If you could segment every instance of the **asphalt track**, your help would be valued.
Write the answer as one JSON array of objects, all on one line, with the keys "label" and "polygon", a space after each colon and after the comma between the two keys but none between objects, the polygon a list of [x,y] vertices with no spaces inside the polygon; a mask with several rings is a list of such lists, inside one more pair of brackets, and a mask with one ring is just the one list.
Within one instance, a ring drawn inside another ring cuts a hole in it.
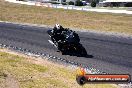
[{"label": "asphalt track", "polygon": [[81,57],[65,55],[61,55],[61,53],[56,51],[58,50],[48,42],[48,39],[50,39],[46,31],[51,28],[33,26],[23,25],[21,25],[9,23],[0,22],[0,43],[10,45],[28,49],[31,50],[35,52],[46,53],[59,57],[64,58],[71,61],[77,62],[81,64],[87,65],[87,66],[95,68],[108,73],[113,73],[120,74],[118,73],[128,74],[132,75],[132,38],[128,37],[121,37],[105,35],[98,34],[94,33],[86,32],[77,32],[79,35],[81,40],[81,44],[84,46],[87,51],[88,54],[93,56],[92,58],[90,57]]}]

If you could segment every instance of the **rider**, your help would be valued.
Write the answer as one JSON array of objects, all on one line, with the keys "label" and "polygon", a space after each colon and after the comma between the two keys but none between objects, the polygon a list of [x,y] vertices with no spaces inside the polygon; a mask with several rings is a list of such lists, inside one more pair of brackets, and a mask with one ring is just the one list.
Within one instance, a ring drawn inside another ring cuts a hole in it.
[{"label": "rider", "polygon": [[56,41],[62,40],[63,38],[62,30],[63,32],[65,30],[60,24],[56,24],[53,29],[53,35]]},{"label": "rider", "polygon": [[[58,42],[58,50],[61,50],[62,45],[62,41],[65,39],[63,34],[63,30],[64,32],[65,30],[60,24],[56,24],[53,29],[52,34],[53,32],[53,36],[52,36],[54,39],[51,40],[55,43],[56,42],[54,41]],[[55,41],[54,40],[55,38]]]},{"label": "rider", "polygon": [[[68,30],[71,31],[73,30],[65,29],[59,24],[56,24],[53,29],[53,35],[54,39],[58,42],[59,41],[64,41],[65,38],[63,34],[63,31],[67,32]],[[75,40],[76,42],[80,42],[80,40],[78,34],[77,35],[74,31],[72,35],[74,35]],[[54,41],[54,40],[53,39],[53,41]]]}]

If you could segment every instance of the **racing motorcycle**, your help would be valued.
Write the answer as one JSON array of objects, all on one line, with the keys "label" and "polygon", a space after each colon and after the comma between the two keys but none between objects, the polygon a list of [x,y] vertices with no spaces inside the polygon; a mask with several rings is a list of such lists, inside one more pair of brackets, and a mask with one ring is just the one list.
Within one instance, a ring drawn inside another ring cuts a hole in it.
[{"label": "racing motorcycle", "polygon": [[48,40],[50,44],[54,45],[60,52],[61,50],[62,55],[67,55],[65,54],[69,55],[84,56],[88,55],[87,54],[86,50],[85,49],[80,42],[80,39],[77,33],[74,31],[68,29],[64,29],[66,30],[64,31],[60,34],[58,35],[60,36],[55,37],[53,34],[53,30],[48,30],[47,32],[51,39],[52,40]]}]

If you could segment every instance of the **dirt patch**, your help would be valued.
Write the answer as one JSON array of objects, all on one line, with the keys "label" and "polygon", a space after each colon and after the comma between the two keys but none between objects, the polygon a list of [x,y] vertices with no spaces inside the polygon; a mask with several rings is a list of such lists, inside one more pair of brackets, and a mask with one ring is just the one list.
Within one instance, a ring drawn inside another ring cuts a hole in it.
[{"label": "dirt patch", "polygon": [[6,88],[19,88],[19,84],[17,80],[10,74],[8,72],[5,82],[6,80]]},{"label": "dirt patch", "polygon": [[17,80],[8,72],[2,71],[1,69],[0,75],[0,79],[2,79],[1,83],[0,84],[1,84],[0,88],[19,88],[19,84]]}]

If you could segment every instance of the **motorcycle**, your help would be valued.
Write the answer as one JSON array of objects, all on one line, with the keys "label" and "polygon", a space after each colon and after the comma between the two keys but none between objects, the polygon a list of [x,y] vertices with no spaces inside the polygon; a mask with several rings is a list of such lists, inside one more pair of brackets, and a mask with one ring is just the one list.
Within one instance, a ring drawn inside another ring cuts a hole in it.
[{"label": "motorcycle", "polygon": [[48,40],[50,44],[54,45],[58,50],[62,52],[62,55],[71,55],[82,56],[86,56],[87,54],[86,50],[85,49],[80,42],[80,39],[77,33],[74,31],[68,29],[64,29],[66,30],[64,31],[60,34],[57,34],[60,36],[53,35],[53,30],[48,30],[47,32],[51,39],[52,40]]}]

